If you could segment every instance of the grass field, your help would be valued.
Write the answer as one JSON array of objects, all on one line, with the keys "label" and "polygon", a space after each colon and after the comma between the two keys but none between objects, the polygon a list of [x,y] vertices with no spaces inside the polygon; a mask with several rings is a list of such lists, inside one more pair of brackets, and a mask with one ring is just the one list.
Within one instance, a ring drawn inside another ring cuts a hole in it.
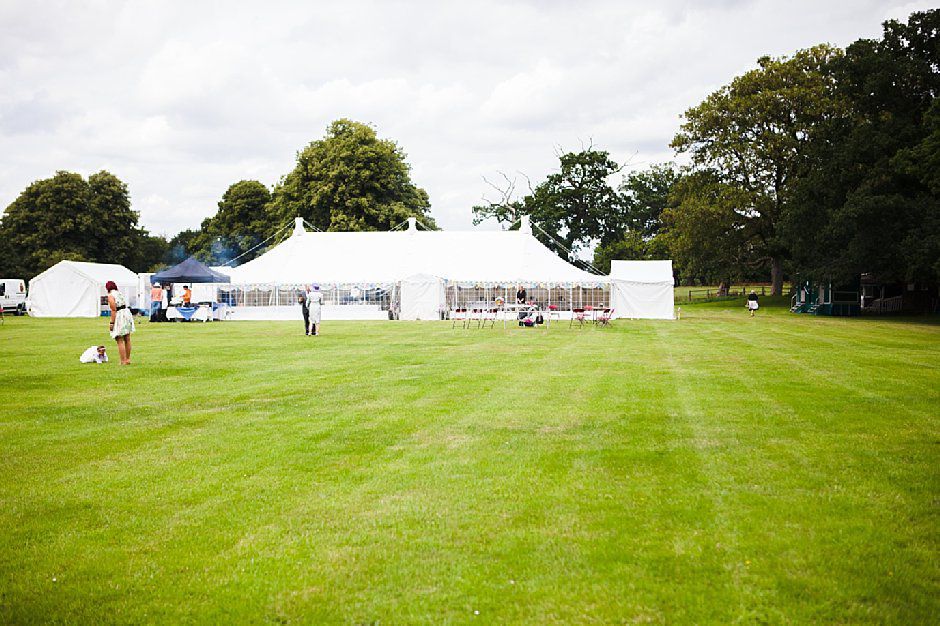
[{"label": "grass field", "polygon": [[80,351],[106,337],[104,320],[5,319],[0,336],[0,622],[407,623],[835,622],[934,623],[940,611],[940,328],[932,321],[813,318],[766,307],[752,320],[738,305],[683,305],[682,321],[617,321],[612,328],[452,330],[449,323],[327,322],[320,338],[303,337],[298,323],[138,324],[131,367],[78,365]]}]

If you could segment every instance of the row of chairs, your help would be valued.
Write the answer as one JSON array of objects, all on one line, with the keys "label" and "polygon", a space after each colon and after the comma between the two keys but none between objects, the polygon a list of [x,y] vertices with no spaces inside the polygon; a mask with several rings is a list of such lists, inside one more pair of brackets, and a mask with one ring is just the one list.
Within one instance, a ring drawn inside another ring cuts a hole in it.
[{"label": "row of chairs", "polygon": [[[469,328],[475,321],[478,328],[485,328],[487,323],[494,327],[499,315],[500,308],[482,307],[456,307],[451,312],[452,328],[456,328],[456,324],[459,320],[464,328]],[[610,308],[595,308],[589,306],[582,308],[573,308],[569,324],[570,328],[576,321],[582,327],[588,323],[594,323],[598,325],[609,326],[612,319],[614,310]],[[556,305],[549,305],[547,315],[549,324],[553,319],[561,321],[561,313]]]},{"label": "row of chairs", "polygon": [[478,328],[485,327],[487,323],[490,323],[491,327],[495,325],[499,310],[498,308],[483,308],[457,307],[451,311],[452,328],[456,328],[456,322],[461,321],[463,328],[469,328],[475,321]]},{"label": "row of chairs", "polygon": [[583,308],[572,308],[572,316],[569,325],[570,328],[576,321],[579,325],[579,329],[588,323],[593,323],[604,326],[609,326],[613,316],[614,309],[610,308],[595,308],[591,306],[587,306]]}]

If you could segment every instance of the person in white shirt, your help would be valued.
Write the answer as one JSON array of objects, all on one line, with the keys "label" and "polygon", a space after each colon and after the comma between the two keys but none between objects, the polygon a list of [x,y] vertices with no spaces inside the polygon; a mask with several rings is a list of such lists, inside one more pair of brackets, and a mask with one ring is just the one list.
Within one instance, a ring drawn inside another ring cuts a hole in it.
[{"label": "person in white shirt", "polygon": [[319,335],[319,330],[321,319],[321,309],[323,298],[319,285],[314,284],[311,292],[307,294],[307,304],[309,325],[308,334],[314,336]]},{"label": "person in white shirt", "polygon": [[91,346],[83,352],[80,358],[80,363],[108,363],[108,357],[106,353],[106,349],[104,345],[98,346]]}]

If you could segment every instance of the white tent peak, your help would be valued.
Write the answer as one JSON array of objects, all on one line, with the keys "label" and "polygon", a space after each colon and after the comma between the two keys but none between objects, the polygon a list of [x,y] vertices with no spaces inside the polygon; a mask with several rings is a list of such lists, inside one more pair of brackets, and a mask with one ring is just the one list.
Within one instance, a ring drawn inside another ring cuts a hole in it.
[{"label": "white tent peak", "polygon": [[449,281],[474,282],[598,284],[608,279],[582,270],[559,257],[529,233],[510,231],[435,231],[411,229],[404,231],[354,231],[306,232],[289,238],[255,259],[230,270],[232,282],[238,284],[300,284],[312,282],[344,284],[369,283],[394,283],[416,274],[425,274]]},{"label": "white tent peak", "polygon": [[69,268],[94,281],[102,283],[112,280],[118,285],[127,284],[136,284],[137,278],[136,274],[123,265],[63,260],[32,279],[32,281],[56,269]]},{"label": "white tent peak", "polygon": [[294,218],[294,228],[293,235],[296,236],[304,234],[306,231],[304,227],[304,219],[298,216]]},{"label": "white tent peak", "polygon": [[532,230],[529,215],[524,215],[520,217],[520,224],[519,233],[532,235]]}]

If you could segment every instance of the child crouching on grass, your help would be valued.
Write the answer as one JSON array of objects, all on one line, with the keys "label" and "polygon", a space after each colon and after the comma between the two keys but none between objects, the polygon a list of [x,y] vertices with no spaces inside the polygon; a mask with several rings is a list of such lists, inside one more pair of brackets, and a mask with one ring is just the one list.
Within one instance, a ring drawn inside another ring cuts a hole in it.
[{"label": "child crouching on grass", "polygon": [[98,346],[92,346],[85,350],[80,357],[80,363],[108,363],[108,357],[106,353],[106,349],[104,345],[100,345]]}]

